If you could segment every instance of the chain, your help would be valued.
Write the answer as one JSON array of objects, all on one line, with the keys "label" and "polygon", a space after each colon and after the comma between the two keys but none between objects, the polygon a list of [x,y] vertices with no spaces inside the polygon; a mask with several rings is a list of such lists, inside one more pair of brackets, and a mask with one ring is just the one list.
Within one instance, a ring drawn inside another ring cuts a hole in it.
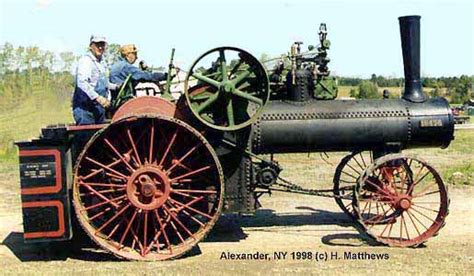
[{"label": "chain", "polygon": [[277,177],[278,181],[271,187],[269,189],[273,191],[277,191],[294,193],[310,195],[324,197],[331,197],[329,198],[340,197],[335,195],[334,196],[333,189],[310,189],[304,188],[280,177]]}]

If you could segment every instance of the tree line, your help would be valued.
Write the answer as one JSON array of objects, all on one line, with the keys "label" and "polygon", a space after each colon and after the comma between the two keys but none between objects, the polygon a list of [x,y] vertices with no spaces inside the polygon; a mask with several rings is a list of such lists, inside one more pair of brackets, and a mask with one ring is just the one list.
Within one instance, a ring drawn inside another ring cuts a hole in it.
[{"label": "tree line", "polygon": [[[24,99],[32,95],[44,93],[53,94],[58,97],[58,101],[63,102],[70,99],[74,86],[74,67],[77,61],[80,56],[68,51],[57,53],[50,51],[41,49],[36,46],[14,46],[8,42],[0,46],[0,110],[4,110],[9,108],[13,108]],[[119,46],[118,44],[110,44],[104,57],[107,64],[111,64],[117,59]]]},{"label": "tree line", "polygon": [[[473,88],[474,76],[460,75],[462,76],[446,77],[426,77],[422,78],[422,85],[426,93],[432,97],[444,96],[448,98],[451,103],[462,103],[470,99],[474,99]],[[372,74],[370,79],[366,79],[349,77],[338,77],[338,84],[342,86],[353,86],[350,92],[350,97],[361,98],[383,98],[378,88],[381,87],[396,87],[401,88],[404,84],[404,78],[389,78]],[[393,97],[395,95],[389,95]]]},{"label": "tree line", "polygon": [[[74,84],[74,65],[79,57],[72,52],[53,53],[35,46],[13,46],[10,42],[0,46],[0,110],[13,106],[24,98],[33,94],[50,93],[56,95],[61,102],[70,99]],[[454,103],[461,103],[470,98],[474,98],[472,91],[472,85],[474,81],[474,76],[463,75],[459,77],[433,77],[423,78],[423,86],[426,92],[432,96],[446,96]],[[338,77],[338,85],[355,87],[351,90],[351,96],[358,98],[382,98],[378,87],[403,87],[403,78],[389,78],[372,74],[370,79],[343,77]],[[104,56],[106,63],[110,65],[118,58],[119,45],[110,43]]]}]

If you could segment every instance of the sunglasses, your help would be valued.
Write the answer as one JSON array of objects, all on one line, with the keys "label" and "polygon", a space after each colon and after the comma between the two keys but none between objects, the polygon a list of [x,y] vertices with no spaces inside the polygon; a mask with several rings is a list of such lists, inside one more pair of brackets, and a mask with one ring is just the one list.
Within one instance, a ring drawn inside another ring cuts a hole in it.
[{"label": "sunglasses", "polygon": [[104,48],[108,45],[107,44],[106,42],[95,42],[93,43],[97,46],[95,47],[100,47]]}]

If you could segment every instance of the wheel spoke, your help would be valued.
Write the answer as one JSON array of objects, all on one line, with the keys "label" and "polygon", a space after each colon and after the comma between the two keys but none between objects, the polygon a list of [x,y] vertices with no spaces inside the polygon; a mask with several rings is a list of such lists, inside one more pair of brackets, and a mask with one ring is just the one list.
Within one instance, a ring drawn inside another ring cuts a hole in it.
[{"label": "wheel spoke", "polygon": [[412,206],[411,210],[412,210],[424,217],[429,220],[433,222],[434,223],[438,224],[440,223],[436,221],[426,215],[419,211],[414,208],[414,206]]},{"label": "wheel spoke", "polygon": [[212,194],[216,194],[217,192],[218,191],[208,190],[193,190],[177,189],[173,189],[172,191],[182,192],[183,194],[183,192],[188,193],[197,193]]},{"label": "wheel spoke", "polygon": [[240,59],[239,60],[234,66],[231,70],[230,75],[229,73],[229,78],[231,78],[238,70],[243,63],[243,61],[244,60]]},{"label": "wheel spoke", "polygon": [[356,174],[361,175],[362,171],[357,170],[352,166],[348,163],[346,165],[353,170]]},{"label": "wheel spoke", "polygon": [[409,232],[408,229],[406,219],[404,218],[404,214],[402,213],[401,215],[404,222],[405,229],[407,236],[408,240],[410,240]]},{"label": "wheel spoke", "polygon": [[181,179],[189,176],[194,175],[203,171],[207,170],[211,168],[211,165],[209,165],[198,169],[184,174],[177,177],[173,177],[175,178],[171,179],[171,182],[175,182]]},{"label": "wheel spoke", "polygon": [[243,72],[237,76],[233,79],[231,81],[232,85],[235,85],[233,86],[238,87],[239,83],[243,80],[250,76],[252,72],[249,70],[245,70],[247,71]]},{"label": "wheel spoke", "polygon": [[102,229],[103,229],[119,216],[128,209],[131,205],[131,203],[128,204],[120,210],[106,222],[100,227],[96,230],[95,234],[96,234],[102,231]]},{"label": "wheel spoke", "polygon": [[118,184],[104,183],[90,182],[86,182],[80,181],[79,184],[80,185],[99,186],[97,187],[111,187],[124,188],[127,186],[124,184]]},{"label": "wheel spoke", "polygon": [[[113,193],[120,192],[125,190],[125,188],[119,188],[121,189],[116,189],[102,190],[96,191],[99,193],[104,195],[107,194]],[[93,195],[96,193],[92,192],[87,192],[89,193],[81,193],[78,195],[82,196]]]},{"label": "wheel spoke", "polygon": [[200,144],[197,145],[193,147],[187,152],[169,168],[168,169],[166,172],[169,176],[174,168],[180,164],[190,155],[197,149],[202,145]]},{"label": "wheel spoke", "polygon": [[218,99],[219,93],[214,93],[216,94],[211,95],[207,100],[200,104],[195,108],[195,110],[198,114],[202,113],[205,109],[209,107]]},{"label": "wheel spoke", "polygon": [[192,76],[197,79],[215,87],[218,88],[220,87],[220,82],[217,81],[206,76],[202,75],[198,73],[193,73]]},{"label": "wheel spoke", "polygon": [[342,172],[342,173],[356,180],[359,178],[347,172],[343,171]]},{"label": "wheel spoke", "polygon": [[430,188],[436,184],[436,182],[430,182],[426,187],[422,189],[423,190],[417,193],[418,194],[413,195],[413,198],[418,197],[424,196],[424,193]]},{"label": "wheel spoke", "polygon": [[104,138],[104,141],[109,147],[129,169],[132,172],[136,171],[135,170],[125,159],[123,155],[119,153],[119,152],[112,144],[107,138]]},{"label": "wheel spoke", "polygon": [[131,132],[129,128],[127,128],[127,131],[126,131],[134,153],[137,161],[140,166],[142,165],[142,163],[139,156],[138,152],[136,148],[136,145],[131,134]]},{"label": "wheel spoke", "polygon": [[437,191],[426,192],[428,193],[419,194],[415,197],[419,198],[422,197],[429,195],[435,194],[440,192],[440,190],[435,190]]},{"label": "wheel spoke", "polygon": [[161,159],[159,164],[158,165],[159,167],[163,165],[163,163],[165,160],[170,150],[174,143],[178,133],[178,129],[176,129],[163,155]]},{"label": "wheel spoke", "polygon": [[412,205],[417,207],[423,209],[436,213],[438,213],[439,210],[437,210],[433,209],[418,205],[419,204],[412,203]]},{"label": "wheel spoke", "polygon": [[407,194],[411,194],[411,193],[413,190],[415,186],[416,185],[420,183],[426,176],[430,174],[430,171],[428,171],[422,176],[424,177],[422,177],[411,185],[408,192],[407,193]]},{"label": "wheel spoke", "polygon": [[204,92],[194,95],[190,95],[190,99],[193,99],[191,100],[196,101],[205,100],[209,98],[213,95],[215,94],[210,92],[205,91]]},{"label": "wheel spoke", "polygon": [[138,211],[136,208],[135,212],[133,212],[132,218],[128,222],[127,227],[123,233],[121,238],[120,239],[119,243],[119,247],[120,249],[123,245],[123,241],[124,242],[126,237],[132,226],[133,220],[134,222],[136,215],[137,217]]},{"label": "wheel spoke", "polygon": [[[126,198],[126,195],[124,195],[104,201],[103,201],[93,205],[86,207],[80,211],[85,211],[99,207],[109,203],[112,202],[120,200]],[[118,205],[117,207],[113,206],[116,208],[118,208]]]},{"label": "wheel spoke", "polygon": [[120,219],[119,223],[117,223],[110,233],[107,235],[107,239],[109,239],[113,236],[120,226],[125,220],[125,216],[123,216],[121,220]]},{"label": "wheel spoke", "polygon": [[235,95],[242,98],[252,102],[261,106],[263,106],[263,100],[260,99],[260,98],[253,96],[238,89],[235,89],[231,92]]},{"label": "wheel spoke", "polygon": [[[86,180],[100,173],[104,172],[104,170],[102,167],[101,169],[93,170],[91,171],[93,172],[85,176],[81,177],[81,180]],[[122,161],[120,160],[116,160],[108,165],[107,167],[112,167],[120,163]]]},{"label": "wheel spoke", "polygon": [[211,217],[210,215],[193,208],[186,204],[184,204],[178,201],[174,200],[170,198],[169,200],[170,200],[175,203],[179,206],[190,210],[198,214],[206,217],[210,219],[212,219],[212,215]]},{"label": "wheel spoke", "polygon": [[113,209],[112,207],[107,207],[107,208],[93,216],[89,218],[89,221],[93,221],[96,218],[101,216],[107,212]]},{"label": "wheel spoke", "polygon": [[370,184],[382,193],[390,197],[392,196],[387,192],[382,189],[376,184],[371,181],[372,180],[367,179],[366,178],[365,183],[369,183]]},{"label": "wheel spoke", "polygon": [[361,169],[363,172],[365,169],[365,167],[361,165],[361,163],[357,160],[357,156],[355,155],[354,154],[353,158],[352,158]]},{"label": "wheel spoke", "polygon": [[193,199],[197,199],[197,197],[189,195],[189,194],[184,193],[174,190],[171,192],[182,196],[183,196]]},{"label": "wheel spoke", "polygon": [[219,57],[220,67],[222,79],[222,81],[226,81],[228,80],[227,71],[226,59],[225,58],[224,49],[220,49],[219,52]]},{"label": "wheel spoke", "polygon": [[163,207],[165,210],[171,217],[189,236],[190,237],[194,240],[196,240],[196,239],[192,233],[191,233],[187,227],[185,227],[183,223],[177,218],[175,214],[172,213],[172,211],[170,211],[166,205],[163,205]]},{"label": "wheel spoke", "polygon": [[174,254],[172,252],[172,248],[170,243],[169,238],[165,230],[165,224],[164,226],[161,220],[157,210],[156,209],[154,210],[155,216],[160,226],[160,230],[161,230],[164,236],[167,247],[170,252],[170,254]]},{"label": "wheel spoke", "polygon": [[100,193],[90,186],[86,184],[83,183],[83,187],[84,186],[100,198],[104,200],[104,202],[110,203],[113,206],[117,208],[119,207],[117,203],[114,202],[110,199]]},{"label": "wheel spoke", "polygon": [[411,214],[411,217],[412,215],[414,219],[422,225],[425,229],[426,230],[428,230],[428,226],[427,228],[424,223],[423,224],[414,213],[410,213],[410,211],[408,209],[407,212],[409,214]]},{"label": "wheel spoke", "polygon": [[232,103],[232,99],[230,98],[228,103],[227,106],[227,110],[228,124],[229,126],[233,126],[235,125],[234,118],[234,113]]},{"label": "wheel spoke", "polygon": [[153,163],[153,156],[154,140],[154,136],[155,132],[154,127],[154,120],[152,120],[151,125],[150,135],[149,158],[149,163]]},{"label": "wheel spoke", "polygon": [[407,215],[412,223],[412,224],[417,232],[419,237],[420,235],[421,237],[421,234],[418,229],[418,228],[415,223],[409,212],[407,212],[406,211]]},{"label": "wheel spoke", "polygon": [[367,165],[362,154],[362,152],[359,153],[359,154],[364,166],[364,168],[368,166]]},{"label": "wheel spoke", "polygon": [[[196,218],[190,214],[190,213],[183,209],[182,209],[179,211],[185,214],[191,219],[201,226],[202,227],[203,227],[206,225],[200,221]],[[179,209],[180,208],[176,206],[173,202],[169,201],[168,202],[172,207],[173,208]]]},{"label": "wheel spoke", "polygon": [[86,156],[85,159],[94,164],[119,176],[125,179],[127,179],[127,176],[113,169],[109,166],[107,166],[91,158]]}]

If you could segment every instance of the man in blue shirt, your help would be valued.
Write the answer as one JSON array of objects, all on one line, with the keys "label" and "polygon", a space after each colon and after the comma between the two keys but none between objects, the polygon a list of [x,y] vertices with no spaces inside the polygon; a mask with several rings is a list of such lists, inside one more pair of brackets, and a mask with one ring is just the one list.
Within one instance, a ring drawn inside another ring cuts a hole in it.
[{"label": "man in blue shirt", "polygon": [[133,65],[137,59],[137,48],[132,44],[128,45],[123,45],[120,50],[121,57],[112,65],[110,75],[110,82],[122,85],[128,75],[131,75],[131,79],[134,81],[161,81],[167,79],[167,73],[160,73],[156,72],[154,73],[142,70],[137,67]]},{"label": "man in blue shirt", "polygon": [[105,116],[105,109],[110,106],[110,90],[118,89],[118,85],[109,82],[106,75],[106,65],[102,58],[107,45],[106,38],[92,35],[90,41],[89,48],[90,52],[83,56],[79,59],[76,74],[76,81],[73,99],[73,115],[77,125],[99,124],[104,122]]}]

